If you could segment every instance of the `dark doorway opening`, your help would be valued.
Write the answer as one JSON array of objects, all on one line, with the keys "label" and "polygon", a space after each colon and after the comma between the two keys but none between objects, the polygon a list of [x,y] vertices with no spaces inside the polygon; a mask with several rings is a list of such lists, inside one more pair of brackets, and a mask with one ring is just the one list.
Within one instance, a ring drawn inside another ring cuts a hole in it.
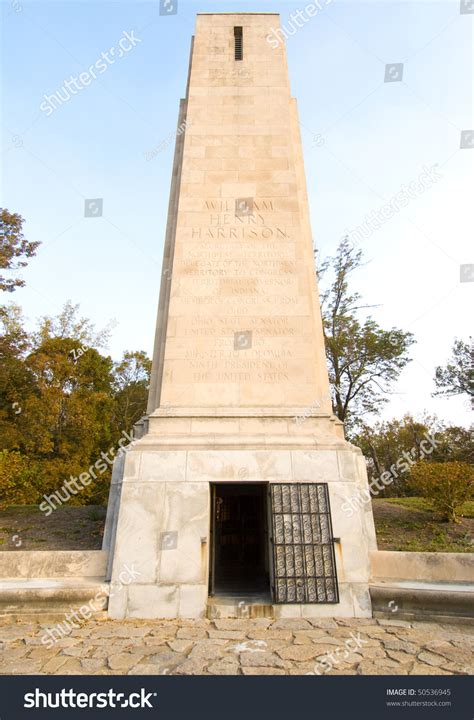
[{"label": "dark doorway opening", "polygon": [[228,483],[212,485],[211,551],[210,594],[231,594],[236,595],[269,593],[268,540],[267,501],[267,484]]}]

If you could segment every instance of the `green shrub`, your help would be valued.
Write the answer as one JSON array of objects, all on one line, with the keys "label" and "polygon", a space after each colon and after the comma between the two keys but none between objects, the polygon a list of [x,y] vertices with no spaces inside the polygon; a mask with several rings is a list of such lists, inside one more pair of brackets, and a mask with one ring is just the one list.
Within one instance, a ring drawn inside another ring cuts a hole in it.
[{"label": "green shrub", "polygon": [[436,511],[440,513],[443,519],[454,522],[458,522],[458,516],[463,504],[474,497],[474,467],[464,462],[431,463],[422,461],[418,463],[412,468],[410,476],[410,485],[412,490],[426,499]]},{"label": "green shrub", "polygon": [[0,453],[0,509],[13,505],[36,504],[40,496],[43,482],[42,472],[40,466],[37,462],[32,461],[26,456],[17,451],[2,450]]}]

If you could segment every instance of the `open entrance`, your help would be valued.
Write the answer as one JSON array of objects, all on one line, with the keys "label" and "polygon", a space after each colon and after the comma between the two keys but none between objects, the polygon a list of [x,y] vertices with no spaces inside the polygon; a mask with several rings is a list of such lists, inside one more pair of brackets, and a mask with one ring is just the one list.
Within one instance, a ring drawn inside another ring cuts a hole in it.
[{"label": "open entrance", "polygon": [[210,594],[240,595],[269,593],[268,529],[267,514],[267,492],[268,488],[267,484],[227,483],[211,485],[212,497],[210,587]]}]

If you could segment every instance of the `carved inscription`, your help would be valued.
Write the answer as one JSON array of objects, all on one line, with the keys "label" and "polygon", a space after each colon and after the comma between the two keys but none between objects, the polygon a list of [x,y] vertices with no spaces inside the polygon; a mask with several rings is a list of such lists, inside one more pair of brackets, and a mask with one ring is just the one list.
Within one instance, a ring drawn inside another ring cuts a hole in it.
[{"label": "carved inscription", "polygon": [[[281,219],[290,215],[280,211],[276,200],[265,198],[247,198],[249,213],[236,213],[237,198],[204,200],[201,207],[196,209],[200,224],[190,226],[187,218],[184,236],[178,236],[173,271],[174,284],[170,304],[170,315],[175,321],[173,336],[181,349],[179,359],[171,357],[174,370],[174,383],[225,383],[237,384],[248,383],[281,385],[304,382],[297,370],[299,355],[304,351],[308,357],[311,345],[306,336],[306,344],[292,341],[303,338],[310,309],[297,254],[298,226],[282,224]],[[235,337],[253,338],[251,342],[236,345]]]}]

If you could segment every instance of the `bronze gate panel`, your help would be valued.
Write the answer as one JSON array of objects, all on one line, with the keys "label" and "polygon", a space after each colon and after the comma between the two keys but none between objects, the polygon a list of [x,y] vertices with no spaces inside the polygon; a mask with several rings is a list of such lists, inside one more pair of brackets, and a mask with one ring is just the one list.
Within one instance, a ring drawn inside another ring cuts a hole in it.
[{"label": "bronze gate panel", "polygon": [[273,586],[274,603],[339,603],[339,598],[330,509],[328,487],[325,483],[298,483],[293,484],[270,484],[270,509],[272,521]]}]

